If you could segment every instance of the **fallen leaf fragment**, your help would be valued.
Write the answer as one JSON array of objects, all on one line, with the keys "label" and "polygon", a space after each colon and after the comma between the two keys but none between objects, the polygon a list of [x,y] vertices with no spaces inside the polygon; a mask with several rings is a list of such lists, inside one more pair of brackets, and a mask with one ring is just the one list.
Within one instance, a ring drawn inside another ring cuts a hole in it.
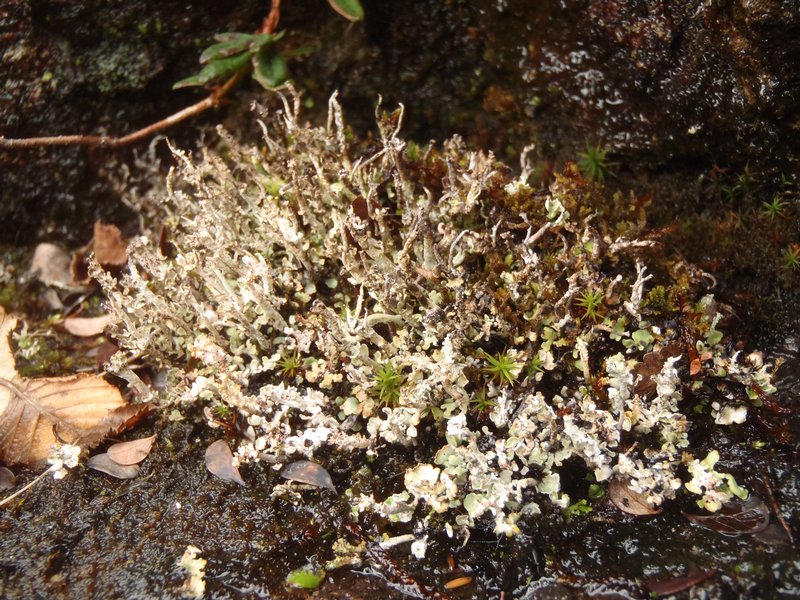
[{"label": "fallen leaf fragment", "polygon": [[673,595],[689,589],[694,586],[714,576],[718,572],[714,569],[705,571],[701,571],[692,575],[689,575],[668,580],[652,581],[645,582],[646,586],[651,593],[658,595]]},{"label": "fallen leaf fragment", "polygon": [[120,230],[114,225],[105,225],[99,220],[94,223],[94,236],[93,247],[96,260],[100,265],[107,266],[120,266],[125,264],[127,260],[127,245],[123,240]]},{"label": "fallen leaf fragment", "polygon": [[35,249],[30,268],[30,272],[34,273],[38,273],[38,279],[45,285],[63,288],[73,286],[73,280],[70,268],[70,256],[63,250],[54,244],[46,243],[39,243]]},{"label": "fallen leaf fragment", "polygon": [[472,582],[473,578],[470,576],[463,576],[447,581],[444,585],[444,589],[456,589],[468,585]]},{"label": "fallen leaf fragment", "polygon": [[118,433],[130,426],[152,407],[146,404],[130,405],[122,397],[118,389],[97,375],[85,374],[63,377],[26,379],[18,376],[8,337],[18,321],[15,316],[8,316],[0,306],[0,461],[8,465],[21,464],[32,466],[45,463],[52,445],[67,443],[90,448],[101,442],[106,436]]},{"label": "fallen leaf fragment", "polygon": [[726,503],[719,512],[709,515],[698,515],[683,513],[685,518],[702,526],[727,535],[738,535],[758,533],[766,529],[770,520],[770,512],[765,503],[759,498],[751,494],[747,501],[743,502],[738,501]]},{"label": "fallen leaf fragment", "polygon": [[627,482],[617,479],[615,479],[609,482],[608,489],[608,495],[613,504],[620,510],[626,513],[638,516],[660,514],[662,509],[653,507],[646,499],[645,495],[634,491],[629,486]]},{"label": "fallen leaf fragment", "polygon": [[149,454],[153,446],[156,436],[154,435],[149,437],[118,443],[113,445],[108,448],[107,453],[110,459],[121,465],[134,465],[143,461]]},{"label": "fallen leaf fragment", "polygon": [[238,468],[233,465],[233,455],[227,443],[223,440],[217,440],[208,447],[205,454],[205,463],[208,470],[217,477],[226,481],[233,481],[243,486],[246,485],[239,472]]},{"label": "fallen leaf fragment", "polygon": [[89,273],[87,256],[93,251],[95,258],[100,265],[106,268],[113,268],[123,266],[127,260],[127,248],[120,231],[115,225],[105,225],[99,220],[94,223],[93,239],[87,245],[77,250],[73,254],[70,267],[73,280],[87,285],[91,280]]},{"label": "fallen leaf fragment", "polygon": [[16,484],[16,479],[14,473],[9,469],[0,465],[0,490],[5,490],[12,489]]},{"label": "fallen leaf fragment", "polygon": [[91,337],[102,334],[105,329],[113,320],[110,314],[96,317],[69,317],[64,320],[63,325],[65,330],[71,334],[80,337]]},{"label": "fallen leaf fragment", "polygon": [[119,464],[110,458],[108,453],[102,453],[93,456],[87,461],[86,466],[90,468],[107,474],[120,479],[131,479],[137,477],[139,473],[139,464],[127,465],[123,465]]},{"label": "fallen leaf fragment", "polygon": [[282,470],[280,476],[286,479],[319,487],[330,489],[335,493],[336,491],[329,473],[320,465],[311,461],[303,460],[291,463]]}]

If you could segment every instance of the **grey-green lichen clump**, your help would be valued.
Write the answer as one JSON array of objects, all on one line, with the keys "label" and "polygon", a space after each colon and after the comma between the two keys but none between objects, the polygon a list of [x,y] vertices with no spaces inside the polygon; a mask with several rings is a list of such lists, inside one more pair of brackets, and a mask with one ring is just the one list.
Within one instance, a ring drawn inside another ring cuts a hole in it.
[{"label": "grey-green lichen clump", "polygon": [[[709,284],[703,273],[665,254],[645,232],[644,209],[636,198],[606,197],[600,185],[585,181],[574,167],[559,175],[546,193],[529,186],[529,164],[516,177],[490,154],[469,151],[455,138],[438,150],[410,147],[398,135],[403,110],[379,119],[379,137],[359,155],[350,146],[340,109],[333,98],[327,128],[301,124],[297,98],[288,97],[282,112],[259,122],[265,136],[260,146],[244,147],[220,130],[224,148],[195,162],[182,152],[156,209],[169,241],[141,238],[130,244],[130,272],[119,281],[101,275],[122,347],[112,367],[140,390],[175,412],[200,402],[212,427],[238,411],[249,423],[236,455],[239,462],[280,462],[314,455],[322,446],[379,457],[386,444],[415,446],[423,461],[408,465],[397,493],[382,497],[350,490],[353,512],[372,511],[397,522],[437,523],[451,533],[489,519],[496,532],[514,534],[522,517],[571,502],[561,488],[564,463],[583,463],[599,483],[616,477],[655,508],[684,489],[712,511],[731,496],[746,494],[727,473],[714,472],[715,456],[701,461],[686,451],[691,419],[713,419],[720,425],[744,422],[749,405],[771,391],[769,369],[758,353],[743,355],[724,344],[717,303],[703,288]],[[723,380],[740,382],[741,397],[729,390],[697,415],[685,397]],[[166,373],[166,383],[153,392],[124,365],[131,356],[141,357]]]}]

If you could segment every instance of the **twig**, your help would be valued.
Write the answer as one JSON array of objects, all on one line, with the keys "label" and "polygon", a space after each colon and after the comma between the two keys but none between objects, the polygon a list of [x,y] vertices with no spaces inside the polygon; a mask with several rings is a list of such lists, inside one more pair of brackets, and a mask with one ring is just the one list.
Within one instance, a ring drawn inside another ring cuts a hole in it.
[{"label": "twig", "polygon": [[772,510],[778,520],[786,532],[788,536],[791,545],[794,545],[794,537],[791,529],[787,522],[782,515],[780,511],[780,507],[777,502],[774,496],[767,472],[763,464],[760,468],[762,478]]},{"label": "twig", "polygon": [[[97,146],[105,148],[114,148],[128,145],[150,136],[191,117],[200,114],[213,107],[218,106],[223,97],[240,81],[243,75],[243,71],[239,71],[229,78],[225,83],[214,90],[208,97],[165,118],[129,134],[121,137],[90,135],[67,135],[21,138],[7,138],[0,135],[0,149],[21,149],[45,146]],[[280,16],[280,0],[271,0],[271,7],[269,13],[262,23],[257,33],[273,33],[278,24]]]}]

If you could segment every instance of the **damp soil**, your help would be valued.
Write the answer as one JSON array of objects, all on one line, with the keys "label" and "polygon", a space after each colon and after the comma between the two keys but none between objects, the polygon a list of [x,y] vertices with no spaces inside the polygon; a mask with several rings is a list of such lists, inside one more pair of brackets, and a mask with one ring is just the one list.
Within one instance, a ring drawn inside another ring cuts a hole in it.
[{"label": "damp soil", "polygon": [[[310,42],[331,49],[298,60],[295,73],[318,108],[338,88],[351,122],[362,135],[372,126],[375,95],[382,93],[388,106],[400,101],[408,105],[407,135],[421,143],[458,134],[508,160],[533,141],[542,184],[589,145],[607,146],[615,163],[606,185],[650,202],[650,224],[662,242],[714,276],[717,296],[731,308],[732,337],[745,348],[766,348],[768,357],[782,359],[775,405],[757,409],[749,425],[732,431],[712,428],[691,433],[696,455],[718,448],[737,482],[768,503],[772,513],[770,529],[759,535],[726,536],[685,519],[694,507],[677,502],[655,516],[636,517],[619,512],[606,497],[590,501],[591,513],[568,517],[554,508],[522,523],[520,535],[509,539],[478,528],[468,538],[431,537],[425,560],[411,558],[407,545],[383,551],[373,540],[412,532],[404,526],[351,517],[345,489],[387,495],[400,490],[402,472],[416,457],[398,448],[375,464],[362,456],[320,456],[338,492],[304,488],[292,497],[272,498],[280,474],[268,468],[242,467],[246,487],[216,479],[206,471],[202,456],[217,433],[190,420],[174,423],[155,415],[127,436],[157,435],[157,444],[136,480],[122,481],[80,467],[61,482],[45,480],[0,513],[0,596],[7,598],[178,598],[185,575],[176,565],[189,543],[203,550],[208,598],[649,598],[654,588],[677,598],[800,598],[800,419],[800,273],[784,265],[784,252],[800,241],[796,122],[799,81],[796,73],[800,20],[790,2],[542,2],[535,5],[516,0],[479,7],[464,2],[366,2],[367,23],[351,32],[339,21],[285,11],[297,47]],[[98,173],[108,168],[106,157],[72,148],[60,154],[5,158],[16,174],[7,181],[24,191],[25,204],[48,196],[20,227],[4,230],[3,261],[22,272],[33,238],[81,244],[96,214],[114,219],[113,189]],[[336,539],[368,544],[363,565],[331,571],[317,591],[292,590],[284,583],[290,570],[331,560]],[[35,284],[0,289],[0,304],[43,319]],[[155,69],[144,87],[88,99],[105,105],[133,101],[177,78],[172,70]],[[249,4],[237,13],[207,13],[198,2],[198,13],[186,27],[238,27],[257,11]],[[563,477],[574,499],[589,497],[585,473],[575,466]],[[235,105],[211,117],[239,131],[251,117]],[[54,27],[83,17],[48,15],[34,2],[26,15]],[[109,108],[100,125],[127,125],[152,117],[126,108],[116,122]],[[784,214],[769,217],[762,205],[776,196],[787,201]],[[38,473],[17,469],[18,482],[28,482]],[[465,586],[447,590],[446,584],[467,575]],[[693,586],[684,585],[699,572],[709,576]],[[23,216],[25,205],[17,203],[9,214]],[[778,516],[795,535],[793,546]],[[51,206],[61,219],[45,218]],[[52,363],[38,373],[53,373]]]}]

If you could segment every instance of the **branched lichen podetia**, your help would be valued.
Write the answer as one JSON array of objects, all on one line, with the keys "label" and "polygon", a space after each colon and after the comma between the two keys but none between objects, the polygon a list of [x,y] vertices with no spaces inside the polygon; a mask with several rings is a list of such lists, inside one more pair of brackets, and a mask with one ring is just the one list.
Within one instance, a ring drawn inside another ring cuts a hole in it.
[{"label": "branched lichen podetia", "polygon": [[[598,483],[617,477],[655,506],[675,496],[683,486],[679,471],[691,418],[714,419],[718,425],[741,423],[754,399],[770,392],[770,370],[758,354],[731,353],[723,343],[716,302],[703,291],[703,273],[659,251],[643,236],[644,214],[619,195],[609,199],[572,169],[557,177],[546,194],[527,185],[528,169],[515,178],[489,154],[469,151],[455,138],[441,148],[409,153],[398,132],[402,111],[379,121],[379,147],[361,156],[348,145],[340,109],[334,99],[327,128],[300,124],[297,98],[288,97],[283,112],[261,123],[265,140],[257,147],[243,147],[222,130],[226,159],[209,151],[197,163],[181,152],[163,198],[146,205],[172,233],[173,258],[162,255],[156,242],[144,237],[132,243],[130,270],[119,282],[100,274],[125,352],[114,357],[114,368],[142,393],[154,395],[126,365],[126,354],[142,356],[167,374],[159,401],[175,410],[197,402],[236,409],[249,423],[237,453],[239,462],[282,462],[299,455],[312,457],[321,446],[378,456],[387,443],[414,447],[421,462],[407,465],[391,494],[350,492],[354,512],[371,511],[398,523],[417,518],[451,532],[489,520],[498,533],[516,534],[520,519],[549,507],[567,508],[572,504],[560,485],[563,465],[581,463]],[[690,413],[683,396],[721,380],[738,382],[741,395],[728,393],[701,415]]]}]

